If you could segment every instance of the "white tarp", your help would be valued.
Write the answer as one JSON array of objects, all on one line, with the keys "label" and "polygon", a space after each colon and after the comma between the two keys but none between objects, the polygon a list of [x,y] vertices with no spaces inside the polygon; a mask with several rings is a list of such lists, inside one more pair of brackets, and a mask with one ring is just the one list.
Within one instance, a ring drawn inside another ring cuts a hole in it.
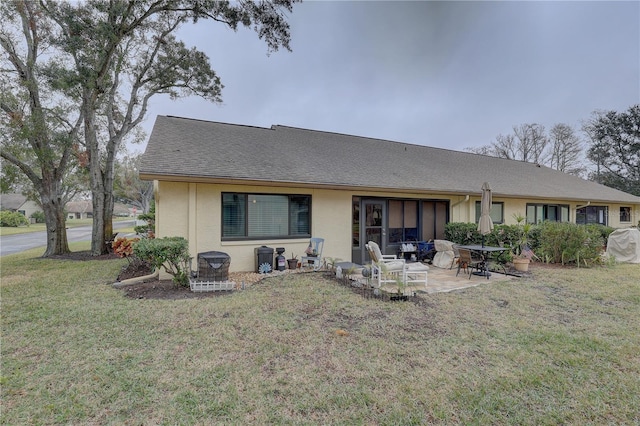
[{"label": "white tarp", "polygon": [[606,255],[614,257],[618,262],[627,263],[640,263],[640,229],[628,228],[626,229],[618,229],[612,232],[608,238]]},{"label": "white tarp", "polygon": [[445,240],[434,240],[434,247],[437,252],[433,258],[432,265],[441,268],[451,268],[455,255],[452,242]]}]

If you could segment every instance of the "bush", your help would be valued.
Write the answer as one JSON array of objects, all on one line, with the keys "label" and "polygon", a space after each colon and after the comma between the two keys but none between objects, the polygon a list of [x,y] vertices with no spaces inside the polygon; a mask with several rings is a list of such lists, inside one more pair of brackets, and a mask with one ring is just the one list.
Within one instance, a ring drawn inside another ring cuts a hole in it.
[{"label": "bush", "polygon": [[592,228],[594,232],[599,233],[604,241],[604,245],[606,246],[608,239],[609,235],[616,229],[608,226],[597,224],[590,224],[585,226],[589,227],[587,228]]},{"label": "bush", "polygon": [[[451,241],[456,244],[465,245],[482,244],[482,236],[477,230],[477,224],[471,223],[452,222],[445,225],[445,239]],[[484,238],[484,244],[491,246],[502,246],[511,248],[516,246],[521,237],[521,228],[516,225],[510,225],[498,224],[494,226],[494,230]],[[533,250],[537,245],[537,237],[534,231],[535,227],[531,227],[533,228],[530,234],[529,245]]]},{"label": "bush", "polygon": [[133,253],[142,260],[147,262],[155,269],[163,268],[168,273],[173,276],[173,282],[178,286],[189,286],[189,271],[190,259],[187,239],[180,237],[166,237],[159,239],[144,238],[137,242],[133,246]]},{"label": "bush", "polygon": [[452,222],[445,225],[445,239],[456,244],[466,245],[477,244],[481,243],[481,236],[477,229],[477,224],[460,222]]},{"label": "bush", "polygon": [[542,258],[545,262],[566,264],[573,263],[579,266],[582,264],[589,266],[600,262],[604,243],[602,227],[596,226],[587,226],[570,223],[549,222],[545,222],[540,225],[540,244],[537,255]]},{"label": "bush", "polygon": [[133,250],[133,245],[140,240],[138,238],[132,238],[130,239],[125,237],[121,237],[114,240],[112,244],[113,249],[115,254],[122,258],[125,258],[130,261],[130,258],[134,255]]},{"label": "bush", "polygon": [[134,231],[138,234],[144,237],[155,238],[155,204],[152,204],[149,212],[144,214],[138,215],[137,219],[145,221],[147,223],[144,225],[134,226]]},{"label": "bush", "polygon": [[16,227],[24,225],[28,225],[29,223],[26,217],[22,214],[18,212],[14,212],[6,210],[2,210],[4,211],[0,211],[0,226],[5,227]]},{"label": "bush", "polygon": [[35,211],[37,212],[32,213],[30,217],[34,219],[36,223],[45,223],[45,216],[44,212],[40,211]]}]

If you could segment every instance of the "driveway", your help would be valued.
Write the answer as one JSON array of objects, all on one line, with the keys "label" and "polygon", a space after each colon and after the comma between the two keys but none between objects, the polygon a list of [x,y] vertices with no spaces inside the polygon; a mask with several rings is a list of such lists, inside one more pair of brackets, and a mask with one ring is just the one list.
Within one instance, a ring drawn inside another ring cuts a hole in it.
[{"label": "driveway", "polygon": [[[13,254],[39,247],[43,247],[43,253],[46,246],[46,230],[40,232],[36,232],[12,235],[4,236],[0,236],[0,256]],[[90,241],[92,233],[92,226],[88,225],[67,229],[67,237],[69,242]],[[113,226],[114,230],[130,227],[136,224],[134,220],[113,222]]]}]

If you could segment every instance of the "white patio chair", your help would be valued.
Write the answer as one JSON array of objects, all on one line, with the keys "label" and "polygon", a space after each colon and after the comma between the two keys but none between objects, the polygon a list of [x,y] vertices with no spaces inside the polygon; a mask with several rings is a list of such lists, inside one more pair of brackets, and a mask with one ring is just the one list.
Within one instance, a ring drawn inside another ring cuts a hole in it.
[{"label": "white patio chair", "polygon": [[310,242],[305,255],[301,257],[301,262],[304,268],[305,266],[312,267],[314,271],[318,271],[322,266],[322,254],[324,242],[324,238],[311,238]]},{"label": "white patio chair", "polygon": [[421,263],[407,263],[404,258],[399,258],[395,255],[383,255],[377,243],[370,241],[365,245],[371,258],[371,276],[374,288],[380,288],[386,284],[400,284],[405,286],[416,284],[424,284],[426,291],[428,280],[428,266]]}]

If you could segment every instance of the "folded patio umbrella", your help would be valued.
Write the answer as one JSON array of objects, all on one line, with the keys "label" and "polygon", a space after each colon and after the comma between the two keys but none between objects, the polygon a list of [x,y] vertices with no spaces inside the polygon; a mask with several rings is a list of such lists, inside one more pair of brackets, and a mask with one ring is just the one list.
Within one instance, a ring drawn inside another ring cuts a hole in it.
[{"label": "folded patio umbrella", "polygon": [[478,226],[477,230],[481,233],[482,237],[482,246],[484,246],[484,241],[485,235],[489,234],[493,230],[494,226],[490,215],[492,202],[492,191],[488,182],[485,182],[482,187],[481,210],[481,215],[479,219]]}]

